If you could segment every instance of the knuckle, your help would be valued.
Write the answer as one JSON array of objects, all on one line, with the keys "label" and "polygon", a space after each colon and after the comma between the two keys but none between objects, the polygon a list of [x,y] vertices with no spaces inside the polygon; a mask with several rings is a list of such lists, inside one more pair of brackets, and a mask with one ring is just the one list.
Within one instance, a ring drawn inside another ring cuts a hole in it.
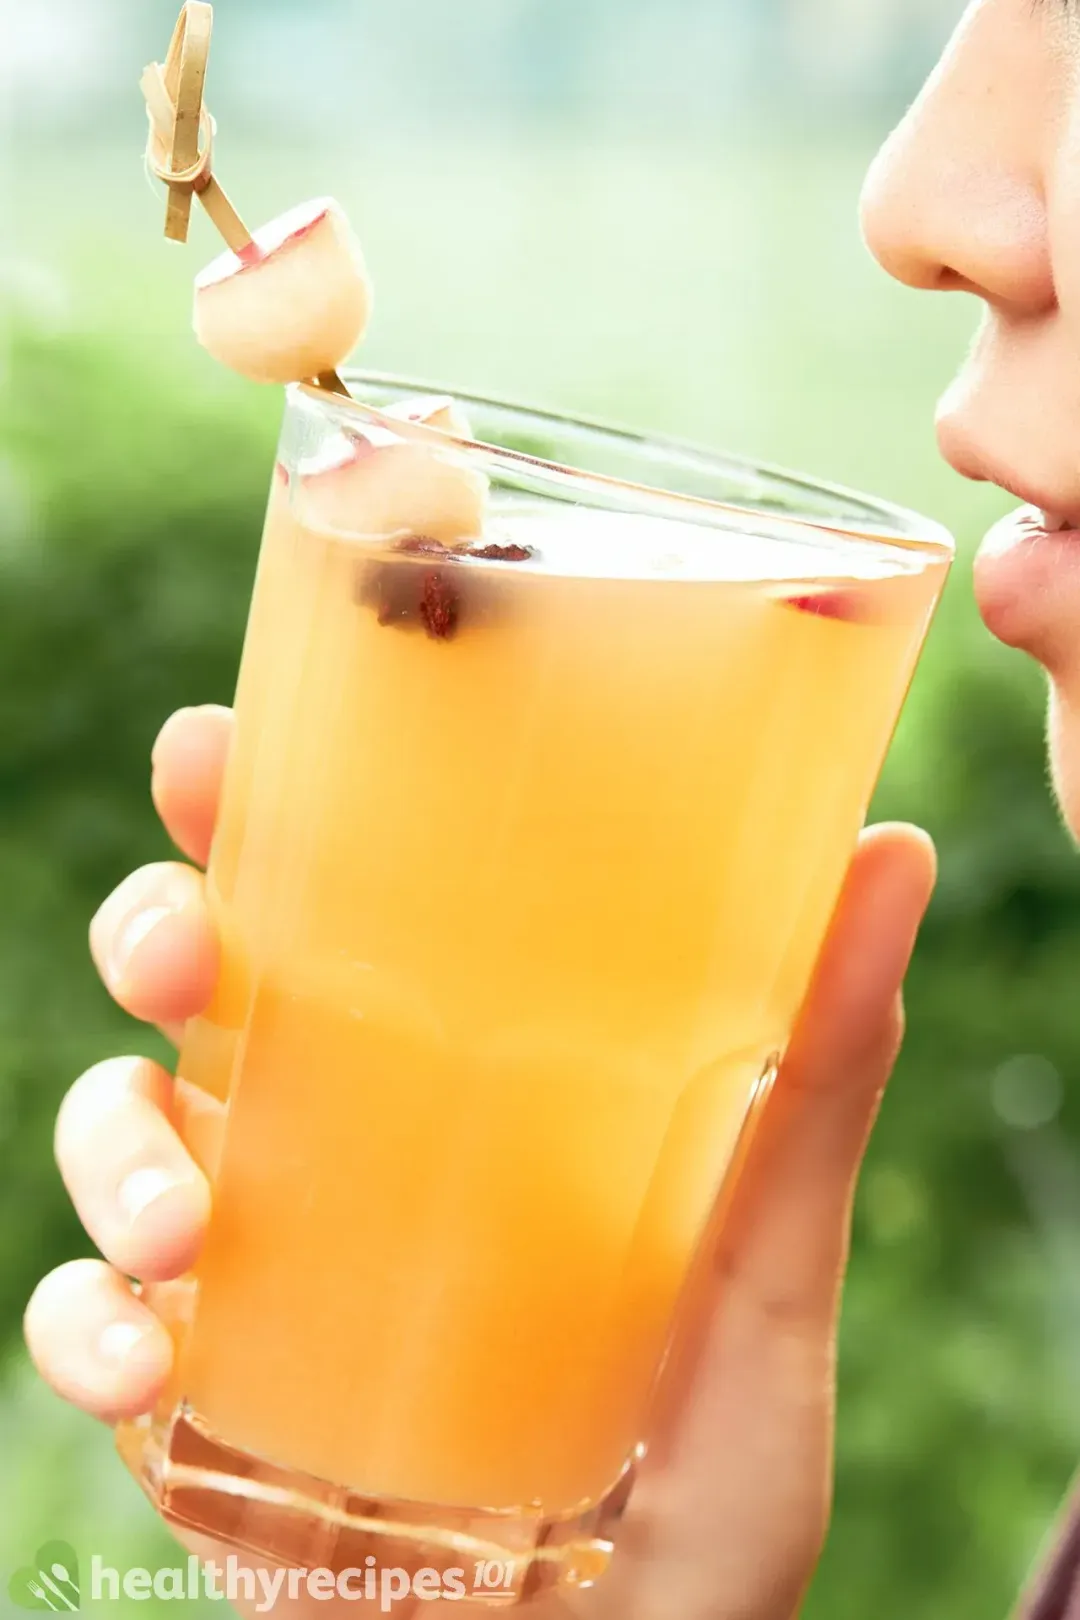
[{"label": "knuckle", "polygon": [[54,1135],[55,1155],[62,1165],[72,1152],[91,1141],[103,1124],[131,1107],[137,1098],[145,1098],[160,1106],[164,1104],[168,1077],[150,1060],[136,1055],[104,1059],[85,1071],[73,1084],[62,1101],[58,1112]]},{"label": "knuckle", "polygon": [[41,1278],[35,1287],[24,1310],[24,1330],[27,1341],[32,1347],[46,1330],[48,1325],[70,1301],[75,1296],[96,1285],[103,1273],[109,1269],[99,1260],[81,1258],[64,1262]]}]

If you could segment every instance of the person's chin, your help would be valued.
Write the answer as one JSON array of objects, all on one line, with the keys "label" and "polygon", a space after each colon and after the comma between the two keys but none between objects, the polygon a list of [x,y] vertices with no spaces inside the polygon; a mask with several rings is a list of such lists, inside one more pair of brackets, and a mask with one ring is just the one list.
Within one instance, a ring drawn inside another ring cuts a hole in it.
[{"label": "person's chin", "polygon": [[1080,704],[1077,700],[1079,687],[1068,688],[1052,679],[1050,689],[1048,740],[1051,772],[1054,789],[1063,819],[1075,842],[1080,843]]}]

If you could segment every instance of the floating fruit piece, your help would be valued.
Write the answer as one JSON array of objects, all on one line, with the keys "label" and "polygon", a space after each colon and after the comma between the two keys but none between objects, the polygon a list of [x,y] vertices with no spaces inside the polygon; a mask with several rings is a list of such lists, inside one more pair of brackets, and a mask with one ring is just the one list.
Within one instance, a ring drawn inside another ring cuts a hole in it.
[{"label": "floating fruit piece", "polygon": [[853,622],[865,622],[868,616],[865,595],[856,589],[834,589],[811,590],[799,595],[782,598],[786,604],[801,611],[822,617]]},{"label": "floating fruit piece", "polygon": [[418,534],[448,544],[481,536],[489,481],[453,454],[436,446],[399,438],[387,429],[371,426],[359,432],[340,433],[318,465],[302,471],[296,487],[297,515],[302,523],[364,539],[396,539]]},{"label": "floating fruit piece", "polygon": [[257,231],[249,248],[220,255],[196,280],[194,323],[197,339],[216,360],[256,382],[279,384],[313,378],[336,367],[361,339],[371,310],[372,296],[360,248],[338,203],[325,198],[298,206]]}]

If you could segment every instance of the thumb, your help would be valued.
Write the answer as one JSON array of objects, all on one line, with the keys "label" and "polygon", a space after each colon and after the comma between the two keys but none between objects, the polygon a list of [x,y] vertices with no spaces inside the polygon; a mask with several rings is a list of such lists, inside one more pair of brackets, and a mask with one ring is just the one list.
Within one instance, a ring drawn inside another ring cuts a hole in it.
[{"label": "thumb", "polygon": [[670,1614],[674,1582],[682,1615],[732,1613],[776,1616],[793,1614],[819,1551],[828,1515],[836,1306],[848,1248],[852,1194],[866,1141],[901,1037],[900,988],[933,885],[936,859],[929,839],[911,827],[882,827],[865,834],[856,853],[814,981],[789,1050],[730,1199],[722,1199],[701,1250],[654,1407],[649,1452],[623,1528],[623,1579],[634,1587],[634,1603],[621,1603],[623,1588],[607,1586],[613,1614]]},{"label": "thumb", "polygon": [[831,1321],[847,1256],[851,1204],[862,1158],[903,1034],[901,987],[936,878],[936,857],[930,837],[912,826],[884,825],[865,832],[855,856],[813,984],[725,1222],[720,1263],[730,1281],[738,1280],[769,1314]]}]

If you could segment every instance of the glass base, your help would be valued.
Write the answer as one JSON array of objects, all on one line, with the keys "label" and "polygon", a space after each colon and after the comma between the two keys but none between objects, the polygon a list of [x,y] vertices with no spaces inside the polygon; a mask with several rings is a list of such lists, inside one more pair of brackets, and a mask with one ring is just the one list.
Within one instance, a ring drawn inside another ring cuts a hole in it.
[{"label": "glass base", "polygon": [[118,1426],[117,1450],[156,1508],[169,1521],[288,1569],[350,1571],[350,1595],[375,1596],[385,1572],[391,1572],[401,1602],[407,1601],[406,1575],[414,1593],[435,1596],[431,1586],[411,1585],[421,1570],[440,1574],[443,1593],[502,1608],[516,1607],[553,1590],[589,1586],[606,1570],[612,1554],[611,1535],[629,1497],[635,1470],[631,1462],[602,1500],[556,1518],[533,1506],[511,1510],[454,1508],[375,1498],[274,1464],[226,1445],[183,1403],[164,1419],[158,1414]]}]

